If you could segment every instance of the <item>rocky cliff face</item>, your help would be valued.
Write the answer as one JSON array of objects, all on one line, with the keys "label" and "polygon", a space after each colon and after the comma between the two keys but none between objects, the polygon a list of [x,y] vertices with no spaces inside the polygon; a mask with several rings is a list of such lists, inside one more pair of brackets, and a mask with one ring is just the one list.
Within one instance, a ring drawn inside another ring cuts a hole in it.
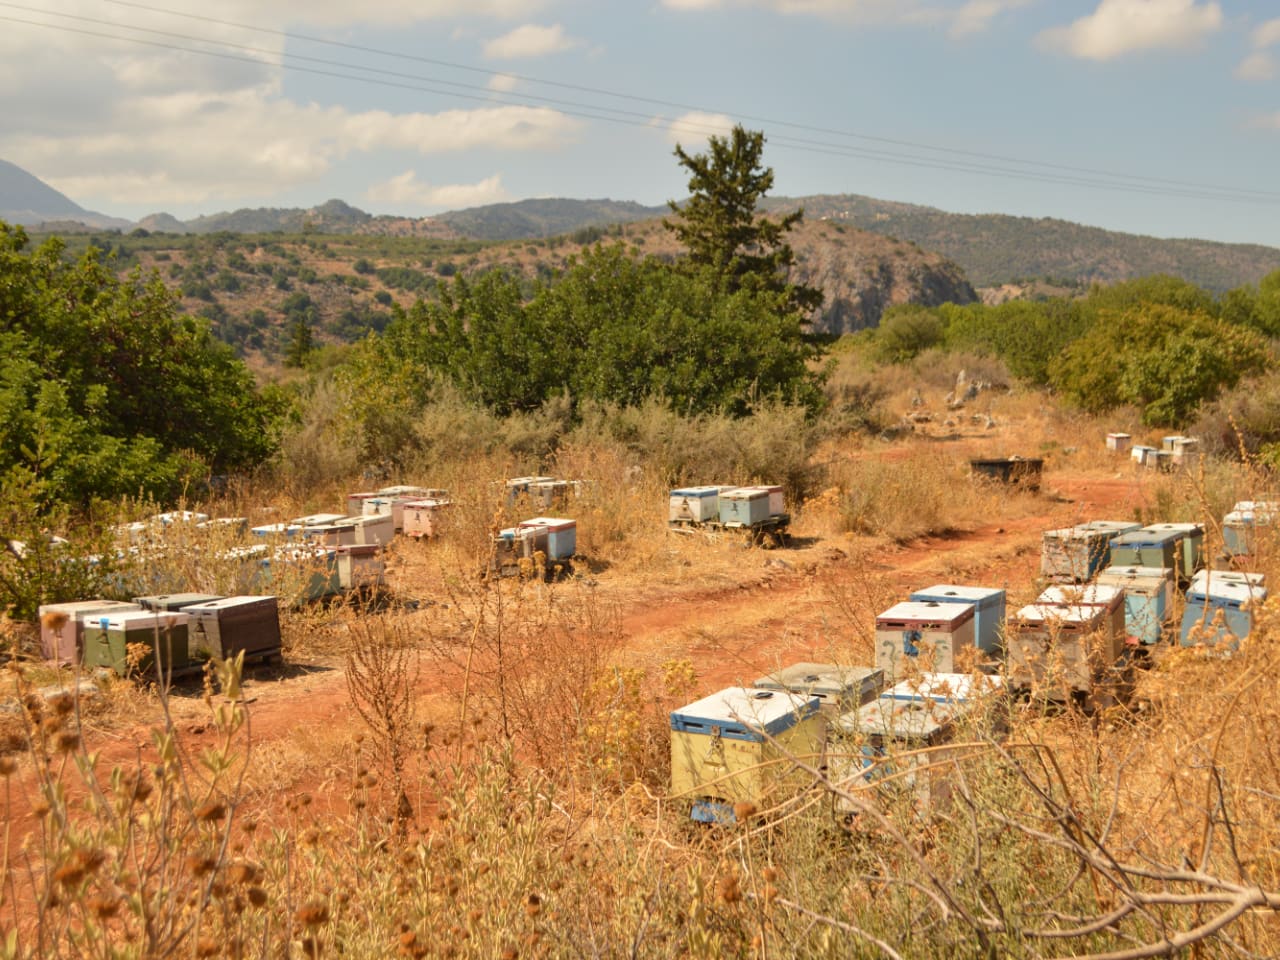
[{"label": "rocky cliff face", "polygon": [[947,302],[962,304],[976,302],[978,296],[957,265],[937,254],[927,252],[912,244],[823,221],[802,223],[791,237],[797,260],[791,276],[796,281],[820,288],[826,294],[823,306],[813,325],[815,331],[837,335],[877,326],[884,310],[896,304],[913,302],[932,307]]}]

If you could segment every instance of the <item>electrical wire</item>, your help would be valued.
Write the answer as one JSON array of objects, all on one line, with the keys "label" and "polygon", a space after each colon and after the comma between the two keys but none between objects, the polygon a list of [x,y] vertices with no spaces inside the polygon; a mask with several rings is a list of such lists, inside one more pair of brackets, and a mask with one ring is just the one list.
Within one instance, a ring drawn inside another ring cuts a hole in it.
[{"label": "electrical wire", "polygon": [[[0,20],[63,32],[340,79],[509,106],[554,107],[559,115],[652,128],[654,119],[649,113],[509,91],[494,91],[468,84],[364,65],[182,34],[124,23],[35,8],[0,0],[1,7],[223,48],[208,49],[2,15]],[[899,164],[914,167],[1130,193],[1229,202],[1280,203],[1280,193],[1151,178],[1147,180],[1099,172],[1084,176],[1086,169],[1044,163],[1045,172],[998,166],[974,160],[940,159],[846,145],[788,135],[770,134],[770,144],[810,153]],[[166,10],[120,0],[106,0],[113,3],[311,42],[319,42],[374,53],[389,54],[374,48],[314,38]],[[583,91],[697,111],[701,108],[563,84],[550,84]],[[720,133],[721,129],[681,118],[667,123],[671,128],[703,135]],[[486,73],[491,71],[406,55],[396,55],[403,59],[412,59]],[[1119,176],[1135,182],[1110,182],[1097,176]],[[823,129],[785,122],[779,125],[800,129]],[[1030,165],[1036,162],[1001,158],[1010,163]],[[998,157],[953,151],[960,156]],[[364,77],[342,71],[363,71]],[[519,78],[538,83],[551,82]],[[930,150],[943,149],[917,145]]]}]

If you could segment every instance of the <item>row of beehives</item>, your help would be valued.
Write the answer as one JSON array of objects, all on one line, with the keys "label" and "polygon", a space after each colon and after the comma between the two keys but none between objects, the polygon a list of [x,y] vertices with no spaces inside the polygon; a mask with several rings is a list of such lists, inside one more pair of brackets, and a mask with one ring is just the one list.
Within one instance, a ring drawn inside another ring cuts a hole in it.
[{"label": "row of beehives", "polygon": [[858,791],[867,784],[890,785],[913,792],[923,802],[937,799],[947,791],[945,750],[926,750],[951,742],[962,729],[976,739],[999,735],[1004,728],[1000,678],[979,674],[926,672],[887,686],[884,669],[801,662],[756,680],[752,688],[730,687],[670,713],[672,794],[693,800],[692,818],[706,822],[732,822],[743,808],[762,812],[783,802],[814,781],[815,770],[836,788],[835,811],[848,816],[857,810]]},{"label": "row of beehives", "polygon": [[1199,439],[1178,435],[1162,436],[1160,447],[1132,444],[1132,436],[1127,433],[1108,433],[1106,439],[1107,449],[1117,453],[1128,452],[1137,466],[1161,472],[1169,472],[1177,467],[1190,468],[1197,463],[1200,451]]},{"label": "row of beehives", "polygon": [[[1179,628],[1183,645],[1225,643],[1224,649],[1234,649],[1252,628],[1252,605],[1267,595],[1261,574],[1207,570],[1203,526],[1193,523],[1138,524],[1118,521],[1094,521],[1071,528],[1046,531],[1043,540],[1041,570],[1047,578],[1067,583],[1093,583],[1123,587],[1127,636],[1134,645],[1158,644],[1174,614],[1175,586],[1185,585],[1185,606]],[[1223,519],[1224,556],[1238,565],[1256,552],[1257,527],[1270,524],[1274,503],[1242,500]]]},{"label": "row of beehives", "polygon": [[42,605],[39,610],[41,648],[46,659],[59,665],[80,664],[87,669],[106,669],[122,676],[147,673],[169,676],[200,668],[210,657],[231,658],[243,653],[246,660],[279,657],[281,646],[278,599],[269,595],[223,596],[187,593],[135,597],[133,602],[98,600]]},{"label": "row of beehives", "polygon": [[668,522],[673,525],[715,525],[750,528],[787,521],[782,487],[775,485],[758,485],[741,487],[725,485],[706,485],[673,489],[669,493]]}]

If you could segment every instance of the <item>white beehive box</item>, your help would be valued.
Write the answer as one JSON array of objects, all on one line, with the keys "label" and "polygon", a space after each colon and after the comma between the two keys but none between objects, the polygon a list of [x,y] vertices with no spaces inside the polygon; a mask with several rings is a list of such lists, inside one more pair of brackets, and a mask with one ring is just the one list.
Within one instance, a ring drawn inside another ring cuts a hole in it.
[{"label": "white beehive box", "polygon": [[1106,611],[1101,607],[1032,604],[1021,608],[1009,622],[1006,641],[1008,654],[1008,676],[1010,685],[1017,689],[1031,690],[1034,696],[1050,700],[1067,701],[1075,694],[1090,694],[1093,690],[1095,680],[1110,663],[1111,642]]},{"label": "white beehive box", "polygon": [[963,649],[975,647],[975,606],[967,603],[942,603],[927,601],[907,601],[895,605],[877,616],[875,630],[876,666],[884,671],[887,682],[893,682],[909,673],[923,671],[950,673],[956,670],[958,663],[957,656]]},{"label": "white beehive box", "polygon": [[352,523],[354,531],[354,543],[360,545],[373,545],[384,546],[392,541],[395,535],[394,519],[390,513],[382,514],[361,515],[348,518]]},{"label": "white beehive box", "polygon": [[706,485],[673,489],[669,493],[668,523],[701,523],[718,521],[719,515],[719,497],[722,487]]},{"label": "white beehive box", "polygon": [[1063,585],[1050,587],[1043,591],[1035,602],[1040,605],[1059,606],[1077,605],[1102,609],[1106,614],[1105,624],[1110,640],[1110,661],[1113,662],[1120,657],[1125,645],[1126,632],[1125,611],[1125,594],[1123,588],[1115,585],[1091,583],[1082,585]]},{"label": "white beehive box", "polygon": [[1131,435],[1127,433],[1116,432],[1114,433],[1108,433],[1106,439],[1106,446],[1108,450],[1119,453],[1124,453],[1129,451],[1131,443]]},{"label": "white beehive box", "polygon": [[941,703],[965,703],[996,694],[1004,687],[1002,678],[985,674],[926,672],[897,683],[879,695],[883,699],[908,700],[931,700]]}]

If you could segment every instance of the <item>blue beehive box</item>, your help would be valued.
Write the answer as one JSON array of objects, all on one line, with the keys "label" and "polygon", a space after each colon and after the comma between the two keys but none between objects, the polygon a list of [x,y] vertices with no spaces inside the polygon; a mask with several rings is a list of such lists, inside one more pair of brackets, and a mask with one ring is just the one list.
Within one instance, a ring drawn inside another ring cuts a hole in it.
[{"label": "blue beehive box", "polygon": [[1188,589],[1181,628],[1181,641],[1184,646],[1205,645],[1235,650],[1252,630],[1254,604],[1265,600],[1267,592],[1265,587],[1253,584],[1218,580],[1211,578],[1194,580]]},{"label": "blue beehive box", "polygon": [[971,603],[975,609],[975,642],[980,649],[989,654],[997,654],[1001,648],[1006,606],[1006,592],[1002,589],[946,584],[939,584],[910,594],[911,601],[947,603]]},{"label": "blue beehive box", "polygon": [[1146,645],[1155,644],[1162,639],[1165,625],[1171,617],[1174,585],[1174,573],[1173,569],[1113,566],[1099,574],[1096,583],[1119,587],[1125,592],[1125,634],[1131,640]]},{"label": "blue beehive box", "polygon": [[1252,556],[1257,550],[1257,528],[1271,525],[1277,504],[1267,501],[1243,501],[1236,504],[1232,511],[1225,516],[1223,522],[1224,551],[1230,556]]},{"label": "blue beehive box", "polygon": [[753,488],[737,488],[722,492],[719,497],[720,521],[726,525],[752,527],[768,520],[770,516],[770,495],[767,489],[751,487]]},{"label": "blue beehive box", "polygon": [[1177,530],[1156,531],[1148,527],[1113,538],[1110,542],[1110,566],[1180,568],[1185,534]]}]

